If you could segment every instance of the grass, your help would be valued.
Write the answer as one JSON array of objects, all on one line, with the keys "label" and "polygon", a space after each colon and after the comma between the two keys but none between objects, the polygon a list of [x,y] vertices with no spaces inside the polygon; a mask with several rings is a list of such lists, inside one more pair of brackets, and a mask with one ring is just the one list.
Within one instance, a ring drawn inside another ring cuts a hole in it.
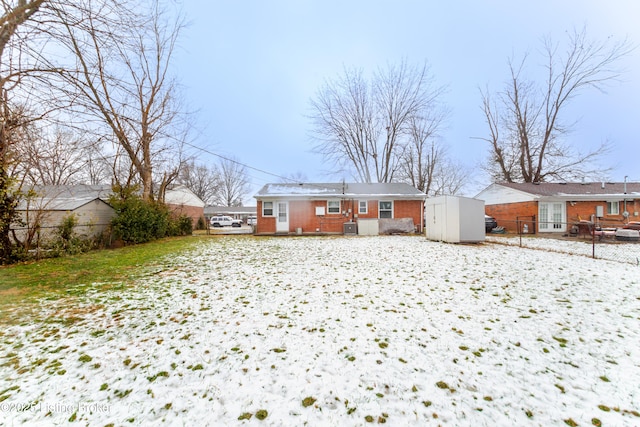
[{"label": "grass", "polygon": [[83,292],[84,285],[95,283],[104,283],[109,286],[126,283],[141,272],[142,268],[151,266],[163,256],[187,250],[206,237],[193,237],[189,236],[163,239],[150,243],[109,250],[94,251],[80,255],[49,259],[0,267],[0,311],[5,306],[17,303],[23,304],[28,301],[36,298],[45,297],[68,296],[70,292]]}]

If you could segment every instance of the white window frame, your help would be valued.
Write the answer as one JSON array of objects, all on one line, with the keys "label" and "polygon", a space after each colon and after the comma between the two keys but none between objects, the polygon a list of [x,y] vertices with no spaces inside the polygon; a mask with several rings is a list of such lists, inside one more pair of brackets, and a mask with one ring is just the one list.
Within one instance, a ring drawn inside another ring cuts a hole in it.
[{"label": "white window frame", "polygon": [[368,201],[366,200],[359,200],[358,203],[358,213],[361,214],[368,214]]},{"label": "white window frame", "polygon": [[607,215],[619,215],[620,213],[620,207],[619,209],[620,202],[618,201],[608,201],[606,202],[607,206]]},{"label": "white window frame", "polygon": [[[378,203],[378,217],[381,218],[393,218],[393,212],[394,204],[392,200],[379,200]],[[382,207],[382,203],[389,203],[390,205],[390,209],[387,209],[383,210]],[[381,212],[390,212],[390,216],[388,217],[384,216],[386,217],[381,216]]]},{"label": "white window frame", "polygon": [[[335,199],[331,200],[327,200],[327,214],[339,214],[341,213],[341,209],[340,200],[338,199]],[[337,202],[337,208],[335,205]]]},{"label": "white window frame", "polygon": [[[274,215],[274,202],[272,201],[263,201],[262,206],[262,216],[265,217],[273,217]],[[271,213],[269,214],[266,213],[267,209],[267,204],[270,204],[270,207]]]}]

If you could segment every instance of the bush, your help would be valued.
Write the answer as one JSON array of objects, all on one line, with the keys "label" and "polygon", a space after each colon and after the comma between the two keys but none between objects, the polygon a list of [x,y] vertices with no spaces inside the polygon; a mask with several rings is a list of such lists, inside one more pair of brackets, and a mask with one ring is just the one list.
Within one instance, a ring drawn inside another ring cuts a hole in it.
[{"label": "bush", "polygon": [[199,217],[196,225],[196,229],[199,230],[204,230],[207,228],[206,225],[206,221],[204,217]]},{"label": "bush", "polygon": [[116,237],[123,240],[126,244],[132,244],[143,243],[167,236],[170,223],[170,215],[168,209],[162,204],[152,201],[148,202],[143,200],[132,191],[121,193],[124,197],[112,197],[110,203],[114,208],[116,212],[116,216],[111,223],[112,229]]},{"label": "bush", "polygon": [[110,203],[116,211],[116,216],[111,223],[112,229],[116,238],[121,239],[126,244],[134,244],[143,243],[168,236],[191,235],[193,230],[192,218],[182,215],[174,219],[167,207],[162,203],[151,201],[144,201],[135,193],[135,189],[122,189],[114,192],[121,196],[111,198]]},{"label": "bush", "polygon": [[60,256],[66,254],[72,255],[86,252],[92,249],[94,245],[93,239],[83,238],[76,233],[75,228],[79,222],[75,214],[70,214],[63,219],[56,231],[56,237],[52,245],[53,252],[51,253],[55,256]]},{"label": "bush", "polygon": [[186,216],[182,215],[172,221],[174,223],[175,231],[172,235],[177,235],[182,236],[191,235],[193,232],[193,223],[191,217]]}]

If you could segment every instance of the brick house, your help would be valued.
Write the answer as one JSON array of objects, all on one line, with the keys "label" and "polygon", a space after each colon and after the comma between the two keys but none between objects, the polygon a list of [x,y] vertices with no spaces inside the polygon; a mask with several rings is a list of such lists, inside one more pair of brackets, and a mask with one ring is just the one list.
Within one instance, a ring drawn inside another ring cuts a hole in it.
[{"label": "brick house", "polygon": [[493,183],[474,197],[485,201],[485,213],[496,218],[498,224],[509,231],[516,232],[526,224],[528,232],[551,232],[564,233],[571,231],[571,227],[581,221],[588,221],[603,227],[620,227],[629,221],[640,221],[640,183],[582,182],[584,183]]},{"label": "brick house", "polygon": [[177,185],[166,189],[164,201],[170,211],[177,215],[184,215],[191,218],[194,227],[196,226],[197,222],[200,218],[204,218],[204,213],[205,203],[194,193],[190,189],[183,185]]},{"label": "brick house", "polygon": [[426,195],[408,184],[394,183],[305,183],[303,184],[266,184],[254,197],[257,201],[257,215],[256,234],[349,234],[357,232],[362,235],[364,229],[375,223],[375,230],[372,234],[384,233],[384,226],[388,230],[395,227],[403,228],[404,231],[421,232],[424,216],[424,202]]}]

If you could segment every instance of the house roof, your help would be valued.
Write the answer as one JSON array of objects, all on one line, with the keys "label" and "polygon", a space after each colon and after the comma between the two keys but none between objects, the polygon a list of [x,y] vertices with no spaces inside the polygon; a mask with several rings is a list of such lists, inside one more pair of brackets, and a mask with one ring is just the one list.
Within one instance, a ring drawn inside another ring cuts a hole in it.
[{"label": "house roof", "polygon": [[178,205],[200,207],[205,208],[205,203],[200,198],[187,187],[183,185],[177,185],[166,189],[165,194],[165,203],[169,204]]},{"label": "house roof", "polygon": [[255,199],[268,198],[286,198],[309,199],[344,198],[382,198],[405,199],[422,199],[426,198],[426,194],[407,184],[401,183],[302,183],[298,184],[280,183],[274,184],[267,184],[254,195]]},{"label": "house roof", "polygon": [[44,186],[34,186],[31,190],[35,191],[36,197],[27,200],[22,199],[18,205],[17,210],[37,209],[42,210],[55,210],[72,211],[94,200],[98,199],[105,202],[112,192],[110,185],[48,185]]},{"label": "house roof", "polygon": [[545,196],[549,197],[560,196],[593,196],[597,195],[606,196],[620,196],[626,194],[635,197],[640,197],[640,182],[615,183],[611,182],[585,182],[583,183],[495,183],[498,185],[538,196]]}]

